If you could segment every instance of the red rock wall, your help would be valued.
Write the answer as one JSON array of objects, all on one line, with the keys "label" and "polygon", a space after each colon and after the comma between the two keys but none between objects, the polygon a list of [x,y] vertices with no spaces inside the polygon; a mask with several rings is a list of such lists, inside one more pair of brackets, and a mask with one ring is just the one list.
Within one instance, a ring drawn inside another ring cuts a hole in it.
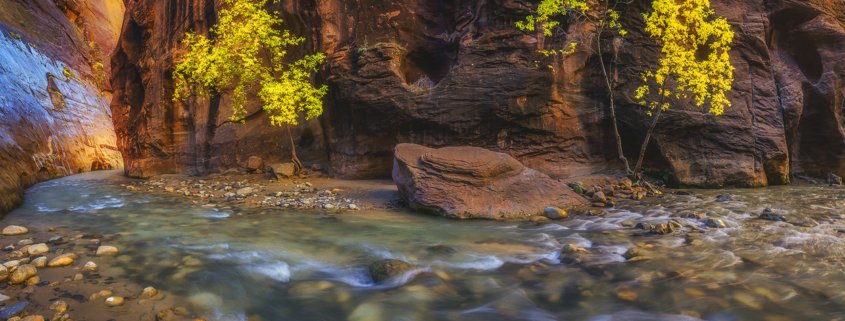
[{"label": "red rock wall", "polygon": [[[116,29],[102,26],[114,25],[119,18],[92,14],[110,6],[100,7],[92,12],[83,2],[55,2],[47,0],[10,0],[0,2],[0,128],[0,213],[4,213],[22,201],[23,189],[37,182],[62,176],[86,171],[122,167],[122,160],[116,146],[116,137],[111,123],[110,96],[101,90],[105,88],[104,70],[96,68],[107,53],[94,49],[101,42],[103,47],[112,47],[117,38]],[[120,11],[122,6],[119,0],[96,0],[91,3],[115,2],[111,8]],[[111,30],[111,35],[92,31],[101,29]],[[70,3],[74,3],[79,14],[67,8]]]},{"label": "red rock wall", "polygon": [[[308,49],[324,51],[329,58],[320,79],[331,86],[324,117],[297,129],[298,143],[308,162],[327,163],[333,175],[351,177],[387,177],[391,171],[393,146],[403,141],[433,146],[472,145],[510,153],[527,165],[557,177],[571,177],[616,167],[605,93],[600,83],[596,53],[580,51],[557,66],[554,74],[537,67],[538,48],[546,39],[517,31],[513,23],[527,14],[529,1],[507,0],[404,1],[336,0],[305,1],[282,1],[279,5],[290,28],[310,38]],[[717,12],[730,20],[738,35],[732,56],[737,69],[732,109],[720,119],[683,107],[665,114],[648,157],[650,167],[668,169],[668,177],[681,184],[704,186],[738,185],[751,186],[787,183],[790,173],[825,174],[830,171],[842,174],[842,94],[845,5],[839,0],[796,1],[713,0]],[[284,131],[269,126],[256,105],[254,115],[244,126],[226,123],[229,112],[227,97],[175,105],[170,101],[172,61],[185,30],[206,31],[215,18],[215,8],[210,0],[129,0],[119,47],[113,58],[114,115],[121,147],[131,176],[181,172],[201,173],[234,167],[253,154],[275,161],[287,158]],[[648,9],[648,1],[635,1],[626,10],[626,28],[633,31],[619,53],[620,79],[636,79],[639,67],[653,63],[657,48],[641,33],[641,13]],[[635,154],[647,122],[630,97],[636,82],[622,82],[617,89],[623,134],[631,155]],[[568,37],[590,35],[589,25],[571,28]]]}]

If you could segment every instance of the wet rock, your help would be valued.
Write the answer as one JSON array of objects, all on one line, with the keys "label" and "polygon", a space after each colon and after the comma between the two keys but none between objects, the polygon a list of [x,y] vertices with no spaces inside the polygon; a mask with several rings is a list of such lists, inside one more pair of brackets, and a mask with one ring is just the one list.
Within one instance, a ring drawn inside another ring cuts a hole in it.
[{"label": "wet rock", "polygon": [[123,297],[117,296],[111,296],[107,298],[106,297],[105,303],[107,306],[112,307],[121,306],[123,305],[125,300]]},{"label": "wet rock", "polygon": [[333,287],[332,283],[328,281],[304,281],[306,282],[301,282],[291,287],[288,291],[291,295],[302,296],[316,296]]},{"label": "wet rock", "polygon": [[726,228],[727,226],[724,222],[724,221],[718,218],[708,218],[706,221],[706,226],[713,228]]},{"label": "wet rock", "polygon": [[833,173],[829,173],[827,179],[827,183],[832,186],[841,186],[843,183],[843,178]]},{"label": "wet rock", "polygon": [[594,193],[591,199],[592,202],[595,203],[606,203],[608,199],[605,193],[601,191],[598,191]]},{"label": "wet rock", "polygon": [[155,297],[159,292],[156,288],[152,287],[147,287],[143,289],[141,296],[143,298],[149,299]]},{"label": "wet rock", "polygon": [[31,316],[27,316],[21,319],[21,321],[45,321],[45,319],[43,316],[39,315],[29,315]]},{"label": "wet rock", "polygon": [[32,245],[35,242],[31,239],[23,239],[19,241],[18,244],[20,246]]},{"label": "wet rock", "polygon": [[250,156],[247,161],[246,168],[248,172],[255,172],[264,168],[264,162],[262,158],[257,156]]},{"label": "wet rock", "polygon": [[529,218],[529,221],[533,223],[539,223],[537,224],[544,223],[548,223],[551,219],[545,216],[533,216]]},{"label": "wet rock", "polygon": [[68,254],[63,254],[56,257],[49,261],[48,266],[49,267],[60,267],[67,266],[73,264],[76,257],[77,256],[73,253],[66,253]]},{"label": "wet rock", "polygon": [[90,261],[85,263],[82,269],[83,272],[96,272],[98,271],[98,267],[96,263]]},{"label": "wet rock", "polygon": [[9,269],[4,265],[0,265],[0,282],[2,282],[9,278],[10,274]]},{"label": "wet rock", "polygon": [[636,225],[636,228],[647,231],[653,234],[664,235],[674,233],[677,227],[677,222],[670,222],[658,224],[644,223],[641,222]]},{"label": "wet rock", "polygon": [[294,177],[295,173],[295,165],[292,163],[277,163],[269,166],[270,171],[276,179],[281,179],[290,178]]},{"label": "wet rock", "polygon": [[732,201],[732,196],[730,195],[718,195],[716,198],[717,201],[720,202],[725,202]]},{"label": "wet rock", "polygon": [[57,300],[50,305],[49,309],[54,312],[58,314],[62,314],[66,312],[67,312],[69,306],[65,301],[61,300]]},{"label": "wet rock", "polygon": [[624,258],[629,261],[635,261],[650,260],[650,253],[644,249],[639,247],[632,247],[627,250],[623,255]]},{"label": "wet rock", "polygon": [[38,243],[40,244],[35,244],[28,247],[27,251],[30,256],[32,256],[42,254],[49,252],[49,247],[44,243]]},{"label": "wet rock", "polygon": [[113,256],[118,255],[119,251],[117,247],[104,245],[105,246],[99,246],[96,252],[96,256]]},{"label": "wet rock", "polygon": [[4,268],[5,267],[11,270],[17,267],[21,264],[21,261],[19,260],[13,260],[3,263]]},{"label": "wet rock", "polygon": [[0,310],[0,319],[8,319],[12,317],[21,313],[30,303],[26,301],[24,301],[10,306]]},{"label": "wet rock", "polygon": [[616,296],[620,299],[626,301],[632,302],[637,300],[638,296],[636,292],[631,291],[627,290],[623,290],[618,292],[617,291]]},{"label": "wet rock", "polygon": [[758,218],[760,219],[774,221],[786,221],[786,218],[782,215],[775,213],[773,209],[769,208],[766,208],[761,214]]},{"label": "wet rock", "polygon": [[37,270],[35,266],[27,264],[18,266],[11,274],[9,282],[12,284],[18,284],[23,283],[32,277],[37,276]]},{"label": "wet rock", "polygon": [[21,235],[29,233],[29,230],[25,227],[14,225],[10,225],[3,228],[3,229],[0,233],[1,234],[5,236],[14,236]]},{"label": "wet rock", "polygon": [[517,160],[509,155],[475,147],[450,147],[434,149],[412,144],[401,144],[395,147],[393,178],[402,196],[412,208],[452,218],[522,219],[542,213],[546,206],[568,207],[583,204],[585,200],[563,183],[537,171],[526,167]]},{"label": "wet rock", "polygon": [[348,317],[348,321],[381,321],[385,320],[383,308],[380,304],[369,302],[362,304],[358,306],[352,311]]},{"label": "wet rock", "polygon": [[446,245],[433,245],[428,247],[427,246],[427,251],[434,254],[447,255],[455,254],[459,251],[453,247]]},{"label": "wet rock", "polygon": [[568,218],[568,214],[565,210],[555,207],[546,207],[544,210],[544,216],[550,219],[554,220],[558,220]]},{"label": "wet rock", "polygon": [[33,260],[31,263],[33,265],[37,268],[42,268],[47,266],[47,257],[43,256],[42,256]]},{"label": "wet rock", "polygon": [[375,282],[381,282],[411,270],[413,266],[405,261],[393,259],[386,259],[371,264],[368,269],[372,278]]},{"label": "wet rock", "polygon": [[562,248],[561,252],[566,254],[573,253],[591,253],[588,249],[578,246],[574,244],[567,244]]}]

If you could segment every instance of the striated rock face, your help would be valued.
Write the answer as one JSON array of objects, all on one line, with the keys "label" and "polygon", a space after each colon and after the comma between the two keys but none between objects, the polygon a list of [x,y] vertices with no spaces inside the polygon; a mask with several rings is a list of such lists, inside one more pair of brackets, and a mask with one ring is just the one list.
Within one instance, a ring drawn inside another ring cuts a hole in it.
[{"label": "striated rock face", "polygon": [[428,211],[451,218],[474,218],[497,219],[526,218],[542,214],[547,207],[570,207],[586,204],[586,200],[574,192],[565,184],[533,169],[528,168],[509,155],[475,147],[450,147],[434,149],[412,144],[401,144],[396,147],[393,177],[402,195],[412,208]]},{"label": "striated rock face", "polygon": [[[85,171],[122,167],[121,157],[116,147],[116,137],[112,126],[107,96],[97,85],[102,82],[103,70],[99,71],[98,79],[96,65],[102,58],[100,51],[92,50],[81,21],[74,22],[72,14],[62,10],[53,1],[0,1],[0,83],[3,88],[0,92],[0,213],[4,213],[21,201],[23,189],[39,181]],[[104,22],[98,18],[87,22],[99,25]]]},{"label": "striated rock face", "polygon": [[[331,86],[325,116],[293,131],[307,162],[328,162],[333,175],[351,177],[385,177],[391,171],[394,145],[406,142],[430,146],[471,145],[507,153],[532,168],[555,177],[572,177],[618,167],[609,122],[606,90],[602,87],[596,53],[584,47],[564,61],[548,62],[535,52],[546,42],[588,39],[593,29],[590,25],[574,25],[562,38],[544,39],[541,34],[526,34],[515,29],[514,22],[529,13],[532,2],[516,0],[399,1],[329,0],[321,1],[281,1],[278,5],[291,30],[310,38],[306,49],[326,52],[328,60],[320,79]],[[666,169],[662,174],[680,184],[702,186],[784,184],[793,173],[825,176],[828,171],[844,175],[842,115],[844,87],[845,2],[837,0],[713,0],[717,13],[728,18],[737,34],[733,60],[737,68],[732,110],[719,119],[682,105],[665,114],[648,155],[648,167]],[[170,99],[173,58],[180,51],[178,41],[187,29],[205,33],[214,21],[217,9],[210,0],[130,0],[120,43],[113,60],[114,113],[128,174],[141,177],[159,173],[184,172],[203,173],[241,164],[252,154],[273,162],[286,160],[286,132],[267,125],[256,105],[254,115],[243,126],[226,123],[230,110],[227,96],[173,105]],[[639,69],[655,62],[657,49],[642,32],[641,13],[649,10],[649,1],[639,0],[624,8],[626,29],[633,32],[607,56],[617,55],[619,64],[617,93],[623,134],[629,158],[634,158],[648,122],[631,97]],[[556,65],[554,74],[539,66],[549,63]]]}]

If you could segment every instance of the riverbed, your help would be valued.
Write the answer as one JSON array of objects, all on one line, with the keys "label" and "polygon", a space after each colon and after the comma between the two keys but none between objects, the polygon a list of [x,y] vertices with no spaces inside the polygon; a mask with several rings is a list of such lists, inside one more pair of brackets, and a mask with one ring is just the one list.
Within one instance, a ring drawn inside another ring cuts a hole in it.
[{"label": "riverbed", "polygon": [[[129,190],[122,186],[130,182],[115,171],[79,175],[38,184],[28,190],[24,204],[4,218],[0,225],[20,224],[43,234],[51,228],[69,235],[94,235],[121,249],[119,256],[100,262],[103,272],[132,290],[152,286],[168,295],[168,304],[185,307],[192,315],[210,321],[251,320],[631,320],[842,320],[845,306],[845,189],[821,186],[800,186],[745,189],[674,191],[660,198],[618,202],[615,208],[540,224],[525,222],[454,221],[399,210],[371,209],[338,213],[334,212],[204,206],[180,198]],[[399,259],[413,264],[415,269],[382,283],[373,282],[366,267],[381,259]],[[142,320],[130,310],[109,309],[73,314],[76,320]],[[636,223],[664,223],[672,219],[684,227],[669,235],[658,235],[636,228]],[[767,209],[788,219],[779,222],[757,218]],[[0,291],[13,297],[3,303],[9,305],[22,298],[8,289]],[[138,304],[130,295],[127,305]]]}]

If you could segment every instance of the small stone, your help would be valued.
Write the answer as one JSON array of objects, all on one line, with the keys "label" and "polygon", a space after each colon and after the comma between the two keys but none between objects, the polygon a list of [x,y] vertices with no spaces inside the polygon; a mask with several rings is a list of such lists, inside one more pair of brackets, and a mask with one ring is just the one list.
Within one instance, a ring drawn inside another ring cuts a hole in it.
[{"label": "small stone", "polygon": [[774,221],[786,221],[786,218],[782,215],[775,213],[774,210],[770,208],[766,208],[758,218],[760,219]]},{"label": "small stone", "polygon": [[21,321],[45,321],[45,319],[43,316],[39,315],[31,315],[23,318]]},{"label": "small stone", "polygon": [[31,239],[23,239],[18,242],[18,245],[21,246],[31,245],[35,242]]},{"label": "small stone", "polygon": [[68,305],[65,301],[61,300],[57,300],[50,305],[49,309],[53,311],[57,314],[62,314],[66,312],[67,312],[69,306]]},{"label": "small stone", "polygon": [[143,289],[142,294],[142,298],[147,298],[147,299],[155,297],[158,293],[158,291],[156,288],[152,287],[147,287]]},{"label": "small stone", "polygon": [[123,305],[125,301],[123,297],[117,296],[110,296],[105,300],[105,304],[110,307],[114,307]]},{"label": "small stone", "polygon": [[543,216],[533,216],[529,218],[529,221],[533,223],[545,223],[550,221],[551,220],[547,217]]},{"label": "small stone", "polygon": [[21,313],[29,304],[29,302],[25,301],[24,302],[20,302],[2,309],[0,311],[0,319],[8,319],[12,317]]},{"label": "small stone", "polygon": [[618,298],[623,300],[632,302],[637,300],[638,296],[635,292],[626,290],[624,290],[616,293],[616,294]]},{"label": "small stone", "polygon": [[11,273],[10,280],[9,282],[12,284],[20,284],[37,275],[37,270],[35,266],[27,264],[18,266],[18,268]]},{"label": "small stone", "polygon": [[31,263],[37,268],[43,268],[47,266],[47,257],[43,256],[40,256],[32,261]]},{"label": "small stone", "polygon": [[41,281],[39,276],[36,275],[26,280],[26,284],[30,286],[38,285]]},{"label": "small stone", "polygon": [[13,225],[9,225],[4,228],[0,233],[1,234],[5,236],[13,236],[26,234],[30,231],[26,228],[21,226]]},{"label": "small stone", "polygon": [[706,220],[706,224],[708,227],[715,228],[726,228],[727,226],[724,222],[724,221],[718,218],[709,218]]},{"label": "small stone", "polygon": [[19,266],[21,264],[20,260],[13,260],[3,263],[3,266],[10,270],[15,268]]},{"label": "small stone", "polygon": [[839,186],[843,185],[843,178],[833,173],[829,173],[828,176],[827,181],[830,186]]},{"label": "small stone", "polygon": [[568,214],[565,210],[555,207],[546,207],[544,210],[544,216],[550,219],[554,220],[558,220],[568,218]]},{"label": "small stone", "polygon": [[392,259],[385,259],[371,264],[368,269],[372,278],[375,282],[381,282],[406,272],[412,269],[412,266],[408,263],[400,260]]},{"label": "small stone", "polygon": [[0,282],[2,282],[9,278],[10,274],[9,269],[4,265],[0,265]]},{"label": "small stone", "polygon": [[96,256],[113,256],[118,255],[119,251],[117,247],[104,245],[105,246],[99,246],[96,252]]},{"label": "small stone", "polygon": [[238,189],[235,193],[236,195],[241,196],[247,196],[253,193],[253,189],[250,187],[243,187],[245,188]]},{"label": "small stone", "polygon": [[562,248],[561,252],[564,253],[568,254],[573,253],[590,253],[590,251],[589,250],[574,244],[567,244]]},{"label": "small stone", "polygon": [[591,200],[594,203],[605,203],[607,202],[607,198],[604,192],[599,191],[594,193]]},{"label": "small stone", "polygon": [[49,247],[44,243],[38,243],[40,244],[36,244],[29,246],[27,250],[29,255],[32,256],[42,254],[49,252]]},{"label": "small stone", "polygon": [[94,272],[98,271],[98,267],[96,263],[90,261],[86,263],[85,263],[82,269],[83,272]]},{"label": "small stone", "polygon": [[729,195],[718,195],[716,198],[717,201],[720,202],[727,202],[732,200],[732,197]]},{"label": "small stone", "polygon": [[66,253],[68,254],[63,254],[56,257],[49,261],[48,266],[49,267],[61,267],[70,265],[74,263],[74,259],[76,258],[76,255],[72,253]]}]

